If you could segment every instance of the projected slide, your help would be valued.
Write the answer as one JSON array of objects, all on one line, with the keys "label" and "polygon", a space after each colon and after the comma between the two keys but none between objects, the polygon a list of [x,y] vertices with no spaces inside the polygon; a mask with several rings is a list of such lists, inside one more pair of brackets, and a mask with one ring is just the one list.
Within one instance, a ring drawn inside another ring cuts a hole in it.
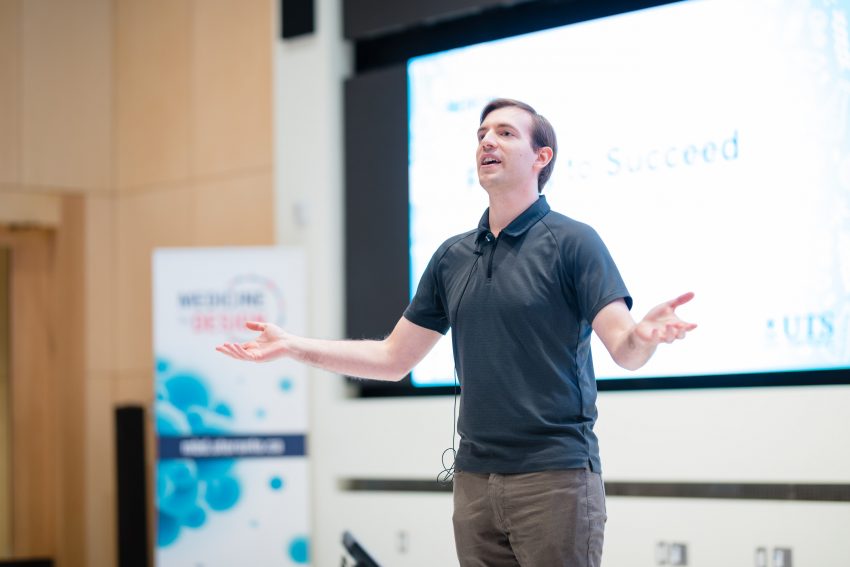
[{"label": "projected slide", "polygon": [[[607,244],[633,296],[636,319],[658,303],[691,289],[697,296],[680,314],[700,326],[687,340],[672,347],[663,344],[648,365],[634,373],[618,368],[594,336],[593,354],[598,378],[672,377],[843,368],[850,364],[850,0],[772,1],[713,0],[685,2],[417,58],[409,63],[411,278],[413,292],[431,255],[447,237],[474,228],[488,201],[478,183],[474,158],[480,109],[493,97],[508,97],[527,101],[555,125],[560,146],[554,173],[544,192],[554,210],[593,226]],[[415,385],[452,384],[451,341],[445,340],[414,372]]]}]

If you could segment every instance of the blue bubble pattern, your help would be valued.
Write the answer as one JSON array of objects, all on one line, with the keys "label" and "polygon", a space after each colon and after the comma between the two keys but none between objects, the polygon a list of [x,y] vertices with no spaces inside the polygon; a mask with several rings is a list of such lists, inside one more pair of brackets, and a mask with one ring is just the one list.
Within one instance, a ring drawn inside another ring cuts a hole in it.
[{"label": "blue bubble pattern", "polygon": [[[157,543],[159,547],[166,547],[178,541],[184,528],[199,529],[209,520],[211,512],[223,512],[237,505],[242,492],[240,481],[233,473],[234,459],[168,459],[157,463],[157,514],[158,518]],[[225,403],[214,400],[209,389],[201,377],[189,372],[172,372],[172,364],[159,358],[156,363],[156,395],[155,414],[157,433],[161,436],[207,435],[228,435],[231,431],[232,409]]]}]

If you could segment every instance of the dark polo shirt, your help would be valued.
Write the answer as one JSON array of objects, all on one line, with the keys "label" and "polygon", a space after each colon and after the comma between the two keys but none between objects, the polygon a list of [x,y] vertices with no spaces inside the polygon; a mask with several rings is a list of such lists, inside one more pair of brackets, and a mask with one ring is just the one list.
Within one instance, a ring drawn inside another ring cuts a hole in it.
[{"label": "dark polo shirt", "polygon": [[552,211],[543,196],[494,237],[489,228],[489,210],[482,216],[478,229],[450,238],[439,247],[426,268],[415,295],[403,316],[415,324],[445,334],[451,326],[455,361],[462,388],[458,429],[461,439],[456,462],[458,470],[483,473],[514,473],[585,467],[601,472],[597,438],[592,430],[597,416],[595,380],[590,349],[591,322],[604,306],[622,297],[631,309],[632,300],[605,245],[591,227]]}]

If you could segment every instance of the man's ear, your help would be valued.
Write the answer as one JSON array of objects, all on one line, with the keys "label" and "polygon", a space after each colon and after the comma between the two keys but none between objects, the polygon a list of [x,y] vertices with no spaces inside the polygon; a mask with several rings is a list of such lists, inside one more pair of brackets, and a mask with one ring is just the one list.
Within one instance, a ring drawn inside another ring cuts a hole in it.
[{"label": "man's ear", "polygon": [[539,163],[539,170],[545,168],[551,161],[554,155],[552,148],[547,146],[545,146],[536,150],[537,156],[535,163],[536,167]]}]

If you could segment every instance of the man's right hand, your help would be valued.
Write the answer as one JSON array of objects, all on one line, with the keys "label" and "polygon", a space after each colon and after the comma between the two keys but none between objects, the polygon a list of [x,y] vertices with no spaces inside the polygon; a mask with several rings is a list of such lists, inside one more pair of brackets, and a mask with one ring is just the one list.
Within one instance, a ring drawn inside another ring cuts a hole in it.
[{"label": "man's right hand", "polygon": [[262,322],[246,322],[246,328],[262,333],[255,340],[243,343],[225,343],[216,347],[217,351],[237,359],[258,362],[267,362],[284,356],[288,353],[284,343],[287,335],[281,328],[274,324]]}]

